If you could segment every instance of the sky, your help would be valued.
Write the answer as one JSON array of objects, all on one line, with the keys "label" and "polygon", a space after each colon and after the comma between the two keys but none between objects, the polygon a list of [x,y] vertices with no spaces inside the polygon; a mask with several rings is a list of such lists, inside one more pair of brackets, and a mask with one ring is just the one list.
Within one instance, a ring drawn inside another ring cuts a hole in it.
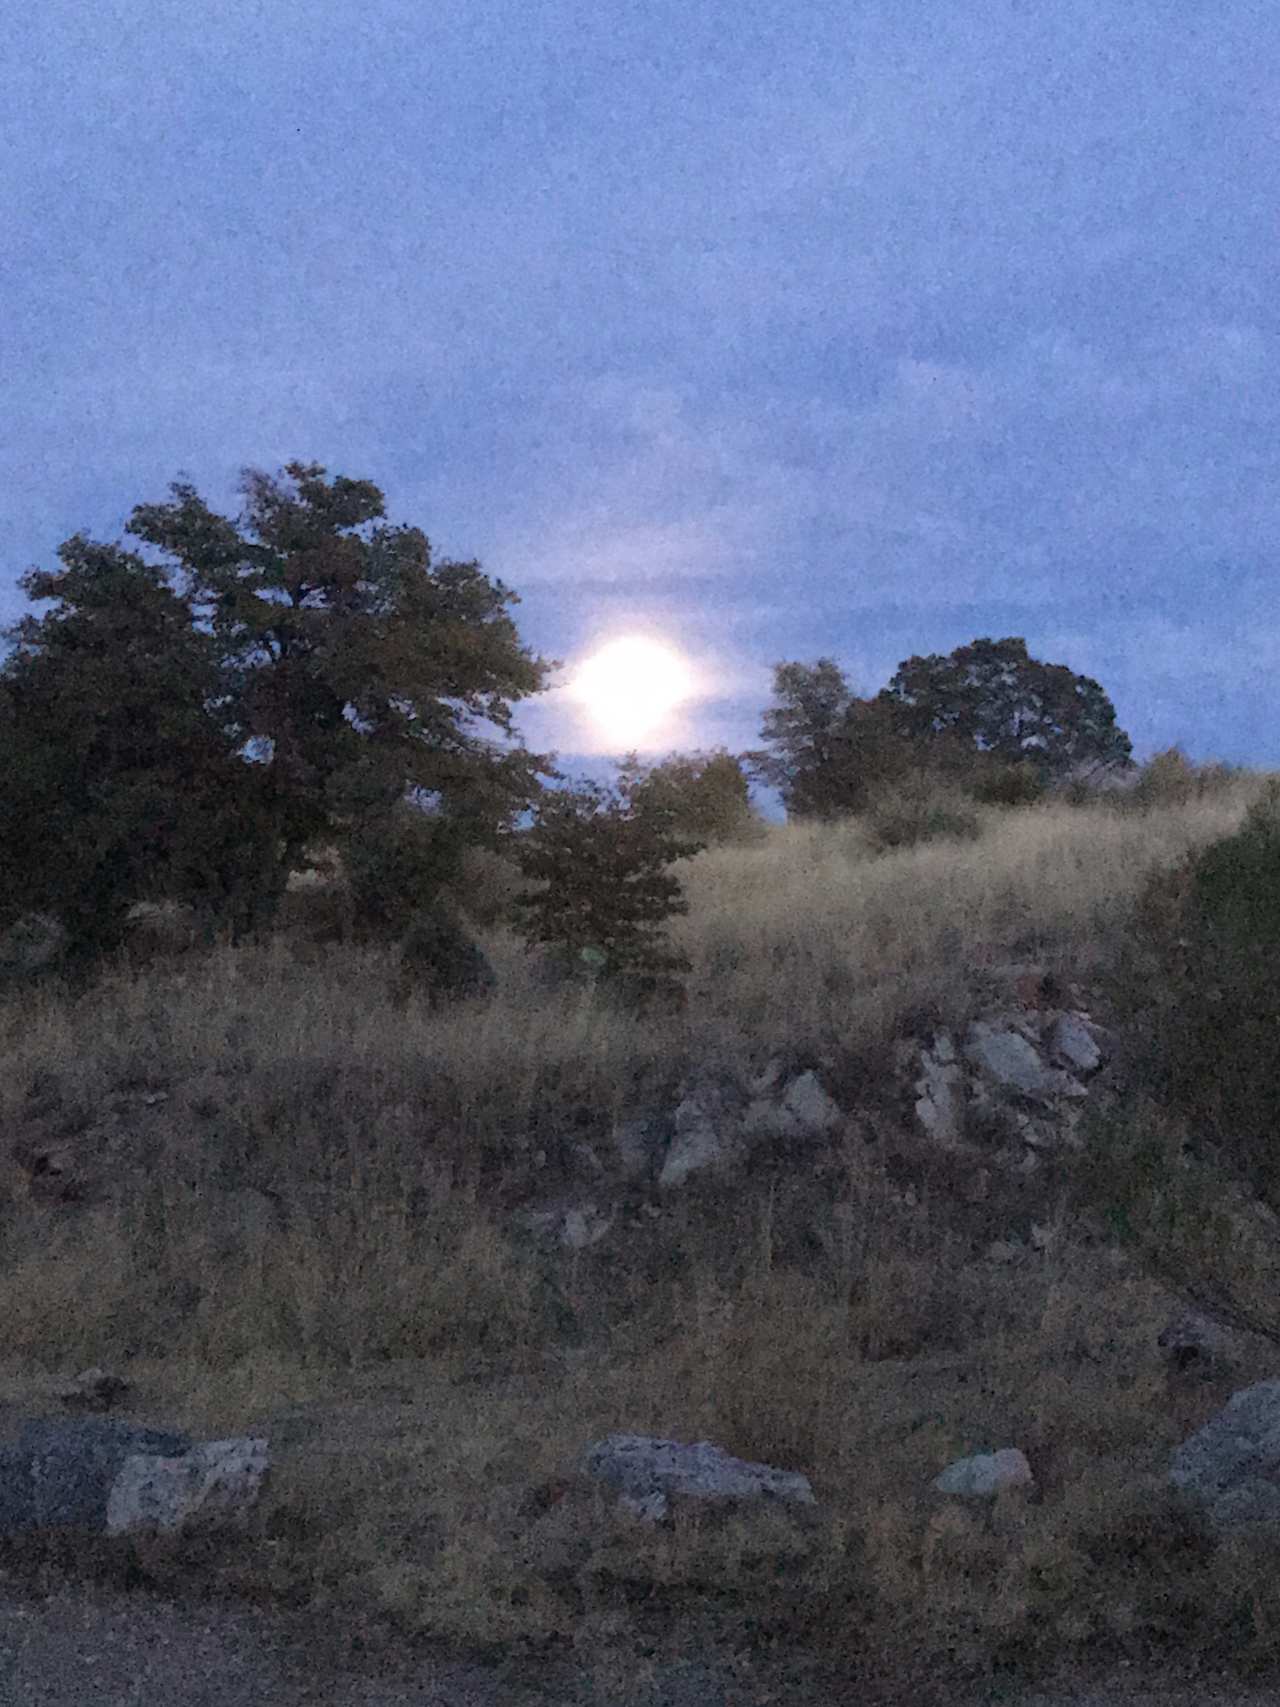
[{"label": "sky", "polygon": [[1280,767],[1280,599],[1276,595],[1280,428],[1280,8],[1265,0],[447,0],[43,0],[6,16],[0,65],[0,620],[24,608],[15,580],[75,531],[116,540],[134,503],[158,500],[179,474],[232,511],[239,469],[301,458],[382,486],[391,519],[423,526],[440,555],[475,558],[519,593],[522,638],[566,666],[556,691],[520,709],[519,727],[537,749],[598,756],[603,738],[563,684],[602,642],[638,634],[680,649],[696,689],[652,738],[659,747],[753,746],[777,661],[835,656],[860,694],[880,689],[900,660],[985,636],[1023,635],[1033,655],[1100,679],[1141,757],[1175,743],[1194,757]]}]

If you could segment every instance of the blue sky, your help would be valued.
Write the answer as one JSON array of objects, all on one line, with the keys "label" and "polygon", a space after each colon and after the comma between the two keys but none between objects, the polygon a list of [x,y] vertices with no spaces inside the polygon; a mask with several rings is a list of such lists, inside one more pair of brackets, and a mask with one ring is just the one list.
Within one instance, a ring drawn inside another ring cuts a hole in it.
[{"label": "blue sky", "polygon": [[[229,508],[239,467],[303,457],[384,486],[393,518],[423,525],[442,554],[479,558],[521,594],[521,632],[543,652],[574,663],[597,641],[637,630],[681,646],[702,689],[665,734],[678,745],[752,745],[776,660],[836,655],[859,691],[875,691],[901,658],[1003,633],[1104,682],[1141,755],[1178,741],[1193,755],[1280,767],[1280,602],[1275,593],[1280,514],[1280,298],[1277,294],[1280,9],[1262,0],[892,0],[892,4],[565,0],[45,0],[7,17],[0,57],[0,531],[0,617],[19,611],[15,577],[76,529],[114,539],[135,502],[157,498],[180,471]],[[521,715],[530,741],[574,755],[592,744],[579,712],[554,695]]]}]

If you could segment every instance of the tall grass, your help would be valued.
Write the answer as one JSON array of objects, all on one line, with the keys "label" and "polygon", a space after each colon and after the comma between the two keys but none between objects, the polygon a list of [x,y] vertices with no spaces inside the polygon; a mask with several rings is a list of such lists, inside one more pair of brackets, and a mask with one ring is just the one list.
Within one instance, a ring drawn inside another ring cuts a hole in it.
[{"label": "tall grass", "polygon": [[[450,1009],[394,1005],[389,953],[295,943],[182,956],[137,975],[121,966],[75,999],[48,988],[0,1004],[0,1124],[16,1139],[69,1145],[85,1175],[82,1202],[44,1202],[15,1165],[0,1213],[0,1354],[12,1382],[50,1383],[77,1364],[120,1360],[193,1426],[267,1428],[281,1445],[270,1537],[242,1566],[267,1584],[302,1583],[317,1599],[363,1597],[412,1627],[461,1637],[574,1635],[602,1620],[711,1605],[729,1636],[761,1632],[934,1668],[1168,1639],[1210,1629],[1216,1596],[1245,1593],[1158,1491],[1162,1455],[1222,1394],[1168,1395],[1152,1349],[1166,1299],[1062,1221],[1047,1256],[1005,1275],[982,1262],[974,1228],[940,1189],[904,1194],[852,1133],[835,1178],[776,1168],[740,1195],[693,1183],[653,1218],[623,1184],[575,1180],[575,1146],[585,1139],[607,1160],[616,1120],[669,1102],[689,1074],[781,1054],[821,1061],[840,1087],[890,1079],[893,1039],[920,1016],[961,1019],[982,969],[1031,956],[1080,977],[1101,965],[1147,873],[1236,828],[1258,784],[1241,778],[1213,795],[1138,812],[1054,805],[980,811],[981,835],[877,854],[854,826],[777,828],[757,844],[702,853],[680,869],[691,906],[675,933],[693,965],[686,1013],[638,1018],[544,983],[535,961],[496,923],[482,932],[500,992]],[[546,1491],[588,1438],[618,1427],[698,1439],[810,1473],[821,1500],[818,1527],[709,1525],[645,1535]],[[927,1484],[951,1456],[1014,1443],[1031,1454],[1044,1499],[981,1519],[937,1507]],[[620,1222],[594,1250],[551,1254],[513,1234],[511,1211],[522,1199],[576,1191],[607,1197]],[[1250,1653],[1275,1647],[1261,1626]]]}]

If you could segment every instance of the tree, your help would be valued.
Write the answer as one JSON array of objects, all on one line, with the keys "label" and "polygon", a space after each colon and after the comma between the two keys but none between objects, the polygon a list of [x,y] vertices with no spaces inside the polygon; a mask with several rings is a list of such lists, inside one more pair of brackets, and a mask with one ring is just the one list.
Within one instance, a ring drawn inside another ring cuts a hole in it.
[{"label": "tree", "polygon": [[710,753],[672,754],[655,765],[643,767],[635,754],[628,755],[621,767],[621,775],[629,782],[635,811],[657,813],[679,834],[707,844],[728,842],[746,834],[756,821],[751,808],[748,780],[739,759],[722,749]]},{"label": "tree", "polygon": [[1033,761],[1047,778],[1061,776],[1085,761],[1127,761],[1131,753],[1130,737],[1117,727],[1115,708],[1099,684],[1060,665],[1047,665],[1029,657],[1024,639],[1010,637],[1001,640],[979,639],[946,655],[914,656],[903,662],[880,697],[891,707],[896,728],[910,740],[926,747],[947,735],[969,748],[1008,762]]},{"label": "tree", "polygon": [[275,881],[279,890],[308,843],[333,842],[392,814],[407,795],[449,811],[475,835],[495,834],[532,801],[549,767],[520,747],[502,746],[484,732],[484,724],[510,738],[513,702],[542,690],[550,664],[523,648],[509,611],[519,600],[502,582],[485,576],[475,561],[436,560],[421,529],[386,523],[383,493],[371,482],[327,476],[320,465],[292,462],[277,477],[252,469],[243,476],[244,510],[236,521],[214,513],[189,483],[176,482],[169,503],[139,506],[130,519],[130,532],[162,553],[216,651],[225,714],[239,741],[262,758],[270,807],[281,850]]},{"label": "tree", "polygon": [[518,927],[528,943],[551,946],[571,971],[594,968],[611,976],[619,973],[666,974],[688,970],[688,962],[665,943],[665,925],[671,917],[688,912],[678,878],[669,870],[673,862],[698,852],[700,844],[677,834],[669,811],[636,808],[636,784],[624,777],[611,789],[592,782],[544,793],[531,828],[515,840],[516,858],[524,880],[540,886],[516,896]]},{"label": "tree", "polygon": [[10,919],[25,911],[54,912],[68,932],[73,959],[89,959],[122,941],[129,907],[140,899],[172,897],[209,909],[220,897],[243,903],[259,865],[273,853],[251,770],[237,758],[232,738],[211,708],[217,697],[218,663],[210,639],[193,624],[189,603],[168,585],[162,572],[130,552],[75,536],[59,549],[60,570],[28,572],[20,584],[29,598],[53,609],[23,618],[6,633],[13,648],[0,670],[0,735],[6,760],[0,778],[0,911]]},{"label": "tree", "polygon": [[765,748],[749,755],[753,770],[762,781],[778,789],[789,816],[826,815],[826,783],[831,773],[837,742],[852,696],[844,673],[831,658],[819,658],[813,666],[789,661],[774,666],[774,704],[765,713],[760,734]]}]

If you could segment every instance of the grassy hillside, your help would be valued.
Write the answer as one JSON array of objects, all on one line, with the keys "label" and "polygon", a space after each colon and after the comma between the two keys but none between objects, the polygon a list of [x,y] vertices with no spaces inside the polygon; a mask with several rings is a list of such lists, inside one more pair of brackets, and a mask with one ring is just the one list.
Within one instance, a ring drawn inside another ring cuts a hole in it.
[{"label": "grassy hillside", "polygon": [[[875,854],[851,826],[776,828],[757,844],[702,853],[682,869],[691,910],[676,932],[693,965],[686,1013],[640,1020],[549,985],[501,926],[480,933],[501,980],[496,998],[441,1011],[393,1004],[388,952],[308,946],[300,897],[292,935],[270,945],[113,970],[87,995],[16,991],[0,1007],[0,1110],[9,1175],[0,1210],[0,1358],[8,1402],[26,1406],[86,1363],[111,1364],[135,1380],[138,1410],[218,1432],[269,1431],[280,1458],[266,1530],[233,1564],[238,1586],[293,1592],[466,1642],[551,1639],[624,1672],[642,1649],[710,1641],[762,1649],[773,1643],[910,1678],[1043,1663],[1069,1653],[1215,1641],[1232,1607],[1238,1650],[1269,1660],[1280,1629],[1280,1574],[1237,1549],[1215,1549],[1168,1506],[1159,1478],[1170,1448],[1246,1379],[1274,1372],[1267,1347],[1241,1342],[1227,1382],[1171,1386],[1155,1342],[1173,1301],[1069,1208],[1068,1179],[1041,1182],[1039,1248],[1009,1269],[986,1259],[1008,1201],[965,1202],[964,1169],[947,1173],[895,1128],[894,1044],[966,1018],[985,973],[1029,961],[1087,988],[1101,977],[1146,875],[1236,827],[1261,781],[1245,777],[1201,799],[1136,811],[1054,805],[984,812],[979,837]],[[548,1253],[518,1232],[517,1209],[582,1187],[583,1143],[607,1161],[618,1122],[669,1104],[692,1073],[749,1072],[775,1057],[818,1068],[852,1118],[826,1177],[797,1183],[792,1160],[736,1187],[693,1186],[665,1201],[611,1177],[590,1185],[621,1217],[597,1247]],[[818,1523],[688,1524],[648,1534],[550,1492],[587,1441],[617,1428],[699,1440],[810,1475],[823,1513]],[[929,1479],[960,1453],[1019,1444],[1037,1466],[1038,1499],[976,1515],[929,1495]]]}]

